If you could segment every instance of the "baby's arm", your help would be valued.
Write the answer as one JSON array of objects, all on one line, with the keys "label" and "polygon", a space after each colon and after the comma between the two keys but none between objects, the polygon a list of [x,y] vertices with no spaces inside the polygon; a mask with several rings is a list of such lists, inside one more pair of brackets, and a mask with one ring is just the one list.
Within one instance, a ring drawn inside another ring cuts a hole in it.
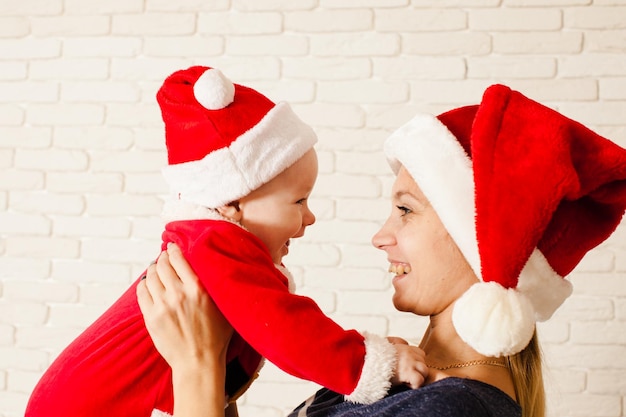
[{"label": "baby's arm", "polygon": [[409,345],[408,342],[403,339],[395,337],[389,337],[388,340],[393,343],[397,354],[397,361],[393,377],[391,381],[393,385],[406,385],[413,389],[418,388],[423,385],[428,375],[429,370],[426,364],[424,351],[418,347]]}]

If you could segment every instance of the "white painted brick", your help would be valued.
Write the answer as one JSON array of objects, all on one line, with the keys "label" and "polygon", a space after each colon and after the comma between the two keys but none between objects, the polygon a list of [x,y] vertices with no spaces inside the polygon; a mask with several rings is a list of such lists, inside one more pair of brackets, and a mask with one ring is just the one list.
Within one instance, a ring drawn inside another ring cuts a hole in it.
[{"label": "white painted brick", "polygon": [[388,321],[385,317],[379,316],[372,316],[348,315],[345,314],[341,315],[333,315],[331,318],[341,325],[345,329],[353,329],[362,333],[367,332],[378,335],[383,336],[388,333]]},{"label": "white painted brick", "polygon": [[611,299],[602,297],[591,297],[583,295],[578,295],[578,289],[574,287],[574,295],[570,296],[559,309],[559,317],[569,320],[576,320],[580,321],[593,320],[609,320],[615,318],[614,308],[614,304]]},{"label": "white painted brick", "polygon": [[25,302],[23,301],[18,304],[10,302],[9,300],[0,300],[0,323],[10,324],[18,326],[23,325],[32,325],[43,324],[47,318],[48,311],[48,307],[38,302]]},{"label": "white painted brick", "polygon": [[[224,53],[225,41],[222,37],[216,36],[187,36],[182,39],[178,37],[160,37],[144,37],[143,52],[146,56],[163,57],[185,57],[192,56],[205,57],[208,63],[208,57]],[[203,2],[206,4],[213,2]]]},{"label": "white painted brick", "polygon": [[131,129],[134,136],[134,141],[133,142],[136,149],[165,151],[165,135],[163,126],[157,127],[138,127]]},{"label": "white painted brick", "polygon": [[[511,78],[518,79],[531,78],[553,78],[557,72],[556,60],[551,57],[493,57],[469,57],[467,63],[467,76],[470,78],[485,78],[494,79]],[[555,82],[556,80],[551,79],[550,82]]]},{"label": "white painted brick", "polygon": [[609,78],[598,81],[600,88],[600,98],[607,100],[626,100],[626,78]]},{"label": "white painted brick", "polygon": [[45,15],[51,15],[60,14],[63,10],[63,0],[30,0],[25,2],[2,1],[0,4],[0,14],[7,16],[15,15],[20,16]]},{"label": "white painted brick", "polygon": [[15,168],[32,169],[48,171],[72,171],[85,170],[89,163],[87,153],[77,150],[35,150],[27,149],[21,150],[17,149],[15,157]]},{"label": "white painted brick", "polygon": [[283,20],[281,14],[274,12],[256,12],[244,13],[222,12],[215,12],[211,13],[198,13],[197,24],[197,29],[199,33],[205,34],[222,35],[239,35],[277,34],[282,31]]},{"label": "white painted brick", "polygon": [[28,394],[8,392],[0,391],[0,403],[2,404],[3,410],[6,410],[6,417],[19,417],[24,415],[26,401],[28,400]]},{"label": "white painted brick", "polygon": [[75,239],[48,237],[9,237],[6,242],[6,252],[8,256],[20,258],[38,258],[47,259],[51,257],[56,258],[77,258],[79,255],[79,241]]},{"label": "white painted brick", "polygon": [[397,9],[378,9],[375,13],[375,27],[377,31],[388,32],[410,32],[451,31],[467,29],[467,13],[459,8],[443,9],[409,9],[399,8]]},{"label": "white painted brick", "polygon": [[125,195],[91,195],[86,197],[87,205],[87,213],[96,216],[136,216],[159,215],[162,208],[162,204],[161,200],[153,196]]},{"label": "white painted brick", "polygon": [[578,370],[568,369],[559,369],[554,367],[549,363],[544,362],[542,367],[544,379],[544,383],[546,386],[546,390],[549,398],[564,393],[576,393],[583,392],[586,387],[586,372]]},{"label": "white painted brick", "polygon": [[146,57],[138,57],[134,58],[115,58],[111,60],[111,76],[116,79],[137,80],[145,81],[148,80],[155,80],[162,83],[165,78],[172,73],[177,70],[191,66],[191,62],[187,59],[176,57],[154,57],[150,58]]},{"label": "white painted brick", "polygon": [[342,196],[346,198],[355,197],[369,197],[371,198],[380,196],[380,184],[376,178],[353,175],[333,174],[332,176],[326,175],[320,175],[316,184],[316,193],[321,196]]},{"label": "white painted brick", "polygon": [[595,249],[587,253],[585,256],[577,266],[577,272],[611,272],[614,268],[615,258],[615,254],[608,250]]},{"label": "white painted brick", "polygon": [[122,260],[117,260],[102,262],[93,262],[82,258],[75,260],[54,260],[52,263],[52,269],[51,278],[58,282],[88,284],[103,284],[112,285],[116,287],[120,285],[127,285],[131,278],[130,269],[127,264],[121,264]]},{"label": "white painted brick", "polygon": [[161,168],[167,165],[167,160],[164,152],[146,151],[125,151],[121,152],[113,151],[95,151],[91,153],[90,163],[91,161],[91,169],[95,172],[117,172],[132,173],[155,172],[160,172]]},{"label": "white painted brick", "polygon": [[195,15],[191,13],[175,13],[177,14],[168,13],[146,12],[142,14],[113,15],[111,25],[111,34],[116,35],[157,35],[161,36],[166,35],[189,35],[195,33]]},{"label": "white painted brick", "polygon": [[5,59],[14,59],[18,60],[23,59],[27,60],[34,59],[42,59],[59,57],[61,54],[61,41],[54,39],[43,39],[28,38],[17,40],[10,39],[4,40],[0,40],[0,55]]},{"label": "white painted brick", "polygon": [[65,16],[43,17],[33,17],[29,20],[32,34],[39,37],[50,36],[72,36],[107,35],[110,30],[110,17],[102,15],[96,16],[83,16]]},{"label": "white painted brick", "polygon": [[290,252],[285,263],[289,268],[292,265],[304,265],[313,267],[316,266],[336,266],[341,262],[342,253],[336,245],[331,244],[305,243],[301,241],[295,241],[293,245],[290,245]]},{"label": "white painted brick", "polygon": [[247,86],[261,92],[274,102],[285,101],[293,105],[300,103],[309,103],[314,101],[316,93],[316,84],[310,81],[292,80],[284,80],[280,81],[264,82],[263,81],[247,83]]},{"label": "white painted brick", "polygon": [[313,394],[310,384],[294,383],[278,383],[264,382],[263,386],[259,386],[255,384],[253,389],[249,390],[246,397],[246,404],[260,406],[273,406],[282,402],[286,398],[290,399],[294,402],[293,407],[295,407],[297,402],[308,397]]},{"label": "white painted brick", "polygon": [[550,31],[559,30],[562,26],[562,16],[561,11],[557,9],[539,8],[517,8],[513,9],[501,8],[493,9],[480,9],[472,10],[469,14],[469,28],[473,30],[504,31],[508,32],[519,31]]},{"label": "white painted brick", "polygon": [[402,103],[408,101],[409,91],[409,87],[407,83],[403,82],[387,82],[365,81],[340,81],[332,83],[326,82],[319,82],[317,88],[317,98],[323,102],[340,103],[350,103],[355,101],[359,103],[369,104],[370,103]]},{"label": "white painted brick", "polygon": [[[401,315],[398,314],[389,319],[389,325],[388,335],[391,336],[400,337],[406,340],[411,344],[418,345],[428,325],[428,319],[424,317],[419,317],[412,314],[405,313]],[[391,294],[388,295],[391,299]]]},{"label": "white painted brick", "polygon": [[390,283],[388,274],[376,270],[354,267],[339,268],[333,267],[313,267],[305,269],[304,284],[308,288],[320,288],[330,290],[383,290],[388,288]]},{"label": "white painted brick", "polygon": [[392,8],[400,6],[405,6],[411,4],[410,0],[320,0],[320,6],[328,9],[337,8]]},{"label": "white painted brick", "polygon": [[381,151],[383,142],[390,133],[386,131],[371,129],[366,129],[316,128],[319,140],[315,148],[319,150],[340,151],[347,151],[351,150],[361,152]]},{"label": "white painted brick", "polygon": [[622,296],[626,295],[626,288],[624,285],[624,274],[590,273],[578,273],[576,270],[569,276],[576,290],[590,296]]},{"label": "white painted brick", "polygon": [[334,33],[341,32],[367,31],[373,28],[374,17],[372,11],[367,9],[362,9],[354,10],[347,9],[343,10],[333,10],[297,12],[288,12],[284,14],[284,29],[296,32],[330,32]]},{"label": "white painted brick", "polygon": [[257,11],[270,11],[279,10],[283,11],[300,10],[310,10],[317,6],[317,0],[232,0],[233,9],[246,12]]},{"label": "white painted brick", "polygon": [[0,123],[4,126],[12,126],[21,125],[24,120],[24,110],[18,106],[13,104],[4,104],[0,103]]},{"label": "white painted brick", "polygon": [[39,371],[43,370],[47,365],[48,357],[47,353],[40,351],[29,349],[24,349],[17,347],[0,347],[0,368],[5,369],[9,368],[22,370]]},{"label": "white painted brick", "polygon": [[20,81],[26,79],[28,71],[26,63],[22,62],[13,62],[0,62],[0,80]]},{"label": "white painted brick", "polygon": [[286,57],[281,59],[282,63],[282,73],[284,77],[289,78],[312,80],[346,80],[363,79],[368,78],[371,74],[371,64],[369,59],[365,58],[324,57],[320,58],[312,57],[302,57],[294,58]]},{"label": "white painted brick", "polygon": [[[251,80],[257,81],[260,80],[276,80],[280,79],[281,72],[280,67],[280,60],[276,57],[271,56],[261,57],[255,57],[252,61],[249,57],[233,56],[217,57],[212,61],[210,66],[218,68],[234,82],[245,84]],[[207,64],[204,59],[201,64]]]},{"label": "white painted brick", "polygon": [[27,122],[37,126],[46,125],[63,125],[67,126],[76,125],[82,126],[86,125],[101,124],[104,120],[104,107],[100,105],[90,104],[74,104],[57,103],[53,104],[37,104],[29,105],[26,116]]},{"label": "white painted brick", "polygon": [[125,191],[134,194],[164,194],[168,193],[169,188],[165,182],[165,181],[160,173],[148,173],[144,174],[140,173],[130,173],[125,175]]},{"label": "white painted brick", "polygon": [[106,308],[115,302],[129,287],[128,283],[119,283],[111,284],[113,283],[86,285],[81,283],[79,297],[79,301],[86,306],[92,306],[97,305]]},{"label": "white painted brick", "polygon": [[626,7],[596,7],[592,8],[586,7],[568,8],[563,11],[564,24],[566,28],[583,29],[598,29],[603,30],[622,29],[626,29]]},{"label": "white painted brick", "polygon": [[374,248],[369,242],[369,238],[360,244],[346,244],[342,245],[341,259],[342,265],[351,266],[378,268],[382,268],[386,269],[388,265],[385,253]]},{"label": "white painted brick", "polygon": [[626,55],[620,54],[589,54],[563,57],[559,58],[559,74],[564,77],[602,77],[619,76],[623,74],[620,70],[626,63]]},{"label": "white painted brick", "polygon": [[[425,113],[438,114],[438,111],[430,111],[429,109],[419,105],[405,104],[400,107],[392,105],[386,105],[382,106],[372,105],[367,106],[367,129],[381,129],[381,132],[384,132],[379,150],[382,150],[382,144],[387,137],[400,126],[412,119],[418,113]],[[449,106],[445,108],[448,110]]]},{"label": "white painted brick", "polygon": [[76,285],[65,283],[55,282],[48,280],[28,281],[22,280],[18,281],[12,280],[6,280],[4,283],[3,297],[6,299],[23,300],[31,302],[38,302],[42,303],[55,302],[76,302],[78,295],[78,289]]},{"label": "white painted brick", "polygon": [[549,106],[549,102],[562,101],[595,101],[598,97],[598,87],[596,81],[590,78],[577,78],[573,79],[541,80],[525,80],[517,79],[508,83],[511,87],[520,91],[526,95]]},{"label": "white painted brick", "polygon": [[115,218],[107,218],[79,217],[67,215],[68,216],[53,216],[53,235],[63,237],[88,237],[86,236],[96,237],[100,236],[105,237],[128,237],[130,234],[130,223],[127,219]]},{"label": "white painted brick", "polygon": [[604,53],[624,53],[626,50],[626,30],[613,31],[609,30],[603,30],[601,31],[587,31],[585,34],[585,51]]},{"label": "white painted brick", "polygon": [[27,214],[7,212],[3,213],[0,213],[0,229],[3,233],[29,235],[48,235],[51,228],[50,220],[40,214]]},{"label": "white painted brick", "polygon": [[131,37],[118,36],[114,37],[97,37],[71,38],[63,40],[63,55],[66,57],[79,57],[83,58],[88,57],[132,57],[137,55],[141,52],[142,44],[142,39],[139,37]]},{"label": "white painted brick", "polygon": [[64,0],[64,6],[66,13],[70,14],[87,15],[95,15],[116,14],[142,12],[144,5],[144,0],[109,0],[105,2],[97,1],[91,1],[87,2],[80,0]]},{"label": "white painted brick", "polygon": [[317,196],[314,189],[313,193],[309,201],[309,207],[315,215],[317,220],[329,220],[335,218],[335,203],[333,199],[329,198],[322,198]]},{"label": "white painted brick", "polygon": [[565,349],[560,348],[555,352],[556,347],[546,344],[543,347],[551,365],[556,367],[577,369],[582,367],[586,368],[609,369],[622,369],[626,368],[626,346],[620,345],[573,345],[569,346]]},{"label": "white painted brick", "polygon": [[79,172],[75,173],[65,173],[60,172],[56,173],[46,173],[46,184],[47,190],[54,192],[92,193],[117,193],[121,191],[123,187],[124,180],[122,174],[108,174],[100,173],[96,174]]},{"label": "white painted brick", "polygon": [[0,260],[0,278],[21,279],[39,279],[47,277],[49,275],[50,267],[48,260],[18,259],[13,259],[1,257]]},{"label": "white painted brick", "polygon": [[366,153],[362,152],[336,152],[336,162],[337,172],[342,173],[349,174],[376,175],[381,174],[383,175],[389,173],[389,166],[385,159],[381,158],[381,154],[378,152],[370,152]]},{"label": "white painted brick", "polygon": [[342,33],[330,35],[324,34],[317,35],[310,40],[311,52],[314,56],[323,57],[341,56],[346,57],[392,56],[399,53],[401,45],[401,41],[398,35],[394,34],[376,33],[366,32],[357,34],[348,34]]},{"label": "white painted brick", "polygon": [[360,128],[364,126],[365,122],[365,115],[361,107],[353,104],[348,104],[315,103],[308,105],[293,106],[294,110],[299,116],[306,123],[316,126],[339,128]]},{"label": "white painted brick", "polygon": [[336,311],[336,295],[333,291],[317,288],[304,287],[300,287],[297,291],[298,294],[313,299],[325,315],[326,314],[330,314]]},{"label": "white painted brick", "polygon": [[391,207],[390,202],[384,199],[379,198],[375,199],[356,199],[338,198],[336,202],[336,218],[344,220],[367,220],[382,221],[389,212]]},{"label": "white painted brick", "polygon": [[618,396],[600,395],[596,395],[584,393],[578,394],[564,394],[562,403],[561,403],[556,415],[560,416],[583,417],[593,416],[598,417],[619,417],[621,414],[621,401]]},{"label": "white painted brick", "polygon": [[26,36],[30,33],[30,29],[29,20],[25,17],[19,16],[15,16],[11,17],[0,17],[0,38],[17,38]]},{"label": "white painted brick", "polygon": [[432,8],[433,6],[438,7],[446,7],[459,8],[459,6],[464,7],[468,7],[470,6],[480,8],[499,6],[502,0],[418,0],[416,3],[414,0],[413,5],[417,8]]},{"label": "white painted brick", "polygon": [[13,164],[13,151],[8,149],[0,149],[0,167],[1,169],[5,169],[10,168]]},{"label": "white painted brick", "polygon": [[555,54],[568,54],[579,53],[583,47],[583,34],[579,32],[523,32],[507,33],[501,32],[493,35],[493,52],[500,54],[546,54],[550,55]]},{"label": "white painted brick", "polygon": [[84,211],[84,202],[81,196],[76,195],[56,194],[45,192],[34,192],[30,191],[26,192],[15,191],[10,193],[11,208],[19,212],[36,214],[40,213],[43,206],[47,215],[56,214],[78,215]]},{"label": "white painted brick", "polygon": [[402,52],[408,54],[425,56],[423,55],[441,56],[448,57],[462,55],[485,55],[491,52],[492,46],[491,36],[486,33],[458,32],[434,32],[430,33],[402,33]]},{"label": "white painted brick", "polygon": [[307,239],[311,239],[317,242],[330,243],[342,241],[342,242],[359,244],[364,242],[368,242],[370,238],[378,229],[378,225],[372,222],[362,221],[339,222],[335,221],[318,221],[315,226],[307,232]]},{"label": "white painted brick", "polygon": [[158,241],[133,240],[121,239],[87,238],[83,240],[81,248],[81,255],[83,259],[91,261],[130,262],[138,262],[146,265],[156,257],[161,249]]},{"label": "white painted brick", "polygon": [[26,128],[22,127],[0,127],[0,146],[10,148],[47,148],[51,145],[52,129],[48,128],[38,128],[30,127]]},{"label": "white painted brick", "polygon": [[148,105],[119,103],[111,104],[107,104],[106,121],[105,125],[110,126],[134,127],[137,126],[143,127],[148,126],[154,126],[161,123],[161,117],[156,102]]},{"label": "white painted brick", "polygon": [[246,36],[231,36],[226,39],[225,50],[226,53],[234,55],[252,56],[259,55],[275,55],[280,57],[287,56],[302,56],[307,54],[308,50],[308,39],[303,36],[275,35],[259,35],[254,37]]},{"label": "white painted brick", "polygon": [[582,322],[571,322],[571,340],[576,343],[583,344],[626,345],[626,322],[608,321],[586,321]]},{"label": "white painted brick", "polygon": [[205,11],[216,11],[227,10],[229,7],[229,0],[213,0],[209,2],[201,0],[184,0],[173,2],[165,0],[147,0],[145,3],[145,9],[149,11],[166,11],[175,12],[186,11],[190,12]]},{"label": "white painted brick", "polygon": [[8,381],[7,384],[10,390],[20,393],[28,394],[29,395],[39,379],[38,373],[18,370],[9,370],[7,377]]},{"label": "white painted brick", "polygon": [[15,327],[12,325],[4,323],[0,323],[0,346],[9,346],[15,344],[14,332],[15,334]]},{"label": "white painted brick", "polygon": [[96,150],[100,149],[113,150],[126,150],[130,149],[134,142],[134,133],[132,129],[105,126],[103,127],[95,127],[87,126],[85,127],[55,127],[54,132],[54,145],[59,148],[80,149]]},{"label": "white painted brick", "polygon": [[140,238],[147,239],[151,240],[160,238],[164,228],[165,224],[163,220],[160,216],[143,216],[132,219],[132,228],[131,237],[136,238]]},{"label": "white painted brick", "polygon": [[134,102],[139,101],[140,95],[138,87],[132,83],[125,83],[106,81],[101,82],[65,82],[61,83],[61,100],[67,102],[101,102],[105,103],[112,102]]},{"label": "white painted brick", "polygon": [[594,370],[589,372],[588,381],[588,389],[590,393],[599,394],[618,394],[622,395],[626,394],[626,381],[623,370],[610,370],[606,371]]},{"label": "white painted brick", "polygon": [[421,79],[430,80],[453,79],[461,79],[465,78],[466,72],[466,66],[464,58],[458,57],[434,57],[413,56],[409,57],[395,57],[373,58],[374,74],[384,80],[394,80]]},{"label": "white painted brick", "polygon": [[590,2],[590,0],[504,0],[503,4],[507,6],[541,6],[548,7],[561,6],[584,5],[588,5]]},{"label": "white painted brick", "polygon": [[485,88],[492,84],[487,80],[452,80],[448,81],[415,81],[411,82],[411,102],[427,101],[451,105],[463,105],[479,103]]},{"label": "white painted brick", "polygon": [[5,102],[12,101],[33,103],[38,102],[53,102],[59,99],[59,86],[55,83],[47,83],[43,82],[39,83],[25,82],[4,82],[0,84],[0,102]]},{"label": "white painted brick", "polygon": [[29,74],[32,79],[43,80],[101,80],[107,78],[109,74],[109,66],[107,60],[98,58],[64,58],[55,60],[37,61],[31,62],[29,69]]},{"label": "white painted brick", "polygon": [[316,150],[318,162],[318,174],[329,174],[335,172],[336,168],[336,159],[334,151],[328,150],[328,151],[321,149],[316,145]]},{"label": "white painted brick", "polygon": [[614,301],[615,305],[615,315],[616,319],[621,320],[622,320],[626,319],[626,299],[623,299],[619,298]]}]

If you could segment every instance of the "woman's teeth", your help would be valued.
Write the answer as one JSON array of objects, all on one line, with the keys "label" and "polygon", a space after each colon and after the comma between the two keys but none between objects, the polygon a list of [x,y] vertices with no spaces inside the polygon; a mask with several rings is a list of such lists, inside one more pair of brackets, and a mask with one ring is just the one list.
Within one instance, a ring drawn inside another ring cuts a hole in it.
[{"label": "woman's teeth", "polygon": [[411,268],[409,265],[395,264],[391,264],[389,267],[389,272],[393,273],[397,275],[402,275],[407,274],[411,272]]}]

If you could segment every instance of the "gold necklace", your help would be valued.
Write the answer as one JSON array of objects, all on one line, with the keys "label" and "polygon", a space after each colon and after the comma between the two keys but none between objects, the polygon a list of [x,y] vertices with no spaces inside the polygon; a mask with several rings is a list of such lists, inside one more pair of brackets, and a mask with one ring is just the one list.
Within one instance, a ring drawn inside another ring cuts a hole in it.
[{"label": "gold necklace", "polygon": [[427,363],[427,367],[439,370],[446,370],[456,368],[462,368],[479,365],[484,365],[504,367],[507,368],[507,364],[503,361],[499,360],[474,360],[470,361],[461,363],[457,363],[446,366],[441,367],[429,365]]}]

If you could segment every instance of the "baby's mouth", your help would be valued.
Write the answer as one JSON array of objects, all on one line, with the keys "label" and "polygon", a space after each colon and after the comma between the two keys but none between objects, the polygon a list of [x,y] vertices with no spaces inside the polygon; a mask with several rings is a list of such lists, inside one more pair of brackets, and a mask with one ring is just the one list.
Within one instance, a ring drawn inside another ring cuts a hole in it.
[{"label": "baby's mouth", "polygon": [[411,272],[411,268],[410,265],[402,264],[390,264],[389,269],[388,271],[395,274],[396,275],[405,275]]}]

